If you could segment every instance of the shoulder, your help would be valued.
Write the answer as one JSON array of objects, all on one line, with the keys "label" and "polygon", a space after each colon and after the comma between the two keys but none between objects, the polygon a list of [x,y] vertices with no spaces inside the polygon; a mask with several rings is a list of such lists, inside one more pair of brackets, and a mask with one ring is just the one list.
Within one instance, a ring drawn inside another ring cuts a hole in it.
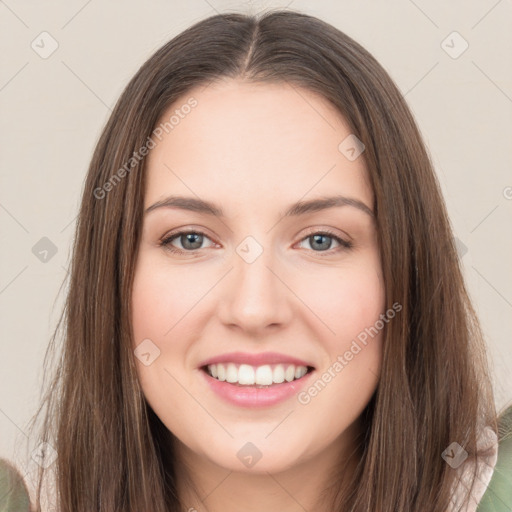
[{"label": "shoulder", "polygon": [[499,425],[499,444],[497,456],[497,461],[491,478],[484,495],[477,508],[477,512],[510,512],[512,509],[512,407],[510,407],[500,416]]},{"label": "shoulder", "polygon": [[30,499],[23,479],[17,470],[6,460],[0,458],[0,512],[30,512]]}]

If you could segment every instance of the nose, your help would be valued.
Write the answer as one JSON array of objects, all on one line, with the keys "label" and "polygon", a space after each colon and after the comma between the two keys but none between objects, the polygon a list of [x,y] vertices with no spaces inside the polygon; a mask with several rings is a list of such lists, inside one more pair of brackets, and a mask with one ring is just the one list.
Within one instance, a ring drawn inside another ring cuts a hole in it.
[{"label": "nose", "polygon": [[218,309],[218,315],[223,324],[231,328],[236,328],[254,336],[262,335],[272,329],[279,329],[289,323],[292,316],[292,304],[293,296],[291,283],[286,283],[286,276],[280,271],[270,249],[265,248],[261,254],[252,262],[250,257],[251,251],[258,250],[252,245],[248,254],[241,251],[234,251],[231,259],[232,269],[227,276],[219,298]]}]

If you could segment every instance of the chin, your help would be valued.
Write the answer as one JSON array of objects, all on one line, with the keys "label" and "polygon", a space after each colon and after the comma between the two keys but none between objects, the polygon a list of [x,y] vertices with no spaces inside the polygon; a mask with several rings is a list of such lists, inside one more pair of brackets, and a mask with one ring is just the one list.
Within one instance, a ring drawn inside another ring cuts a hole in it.
[{"label": "chin", "polygon": [[213,463],[230,471],[254,474],[278,473],[289,469],[301,463],[304,459],[304,452],[300,448],[300,444],[297,446],[291,445],[287,446],[283,446],[282,440],[277,437],[274,439],[275,443],[271,443],[263,438],[268,434],[262,435],[261,441],[258,441],[257,436],[252,436],[252,441],[238,439],[231,439],[224,444],[216,444],[213,452],[203,452],[205,456]]}]

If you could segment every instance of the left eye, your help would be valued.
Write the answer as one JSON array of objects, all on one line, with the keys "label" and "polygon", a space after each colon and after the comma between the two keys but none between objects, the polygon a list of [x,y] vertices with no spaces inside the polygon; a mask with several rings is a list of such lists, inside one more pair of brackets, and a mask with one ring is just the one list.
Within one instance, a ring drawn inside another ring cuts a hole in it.
[{"label": "left eye", "polygon": [[314,252],[325,252],[330,250],[330,246],[333,240],[337,242],[342,248],[350,249],[352,247],[352,243],[341,238],[337,236],[330,232],[316,232],[309,235],[303,239],[303,241],[307,240],[310,241],[310,246],[319,248],[320,250]]},{"label": "left eye", "polygon": [[[175,253],[189,253],[201,249],[204,240],[212,240],[203,233],[196,231],[181,231],[163,239],[159,244],[168,250]],[[337,242],[342,248],[349,249],[352,247],[352,243],[341,238],[330,232],[326,231],[324,232],[315,232],[310,234],[302,239],[301,244],[305,241],[310,241],[310,245],[314,252],[325,252],[331,250],[332,241]],[[181,248],[177,248],[171,244],[176,240],[180,240]]]}]

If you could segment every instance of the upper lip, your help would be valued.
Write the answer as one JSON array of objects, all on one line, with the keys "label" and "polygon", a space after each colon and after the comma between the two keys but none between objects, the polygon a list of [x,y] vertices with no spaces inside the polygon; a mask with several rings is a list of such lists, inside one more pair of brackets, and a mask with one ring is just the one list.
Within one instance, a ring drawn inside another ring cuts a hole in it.
[{"label": "upper lip", "polygon": [[229,363],[246,364],[254,366],[260,366],[270,364],[286,363],[300,366],[313,367],[313,365],[303,360],[288,355],[275,352],[252,353],[232,352],[231,353],[227,353],[207,359],[200,364],[200,367],[204,367],[210,365],[220,363]]}]

